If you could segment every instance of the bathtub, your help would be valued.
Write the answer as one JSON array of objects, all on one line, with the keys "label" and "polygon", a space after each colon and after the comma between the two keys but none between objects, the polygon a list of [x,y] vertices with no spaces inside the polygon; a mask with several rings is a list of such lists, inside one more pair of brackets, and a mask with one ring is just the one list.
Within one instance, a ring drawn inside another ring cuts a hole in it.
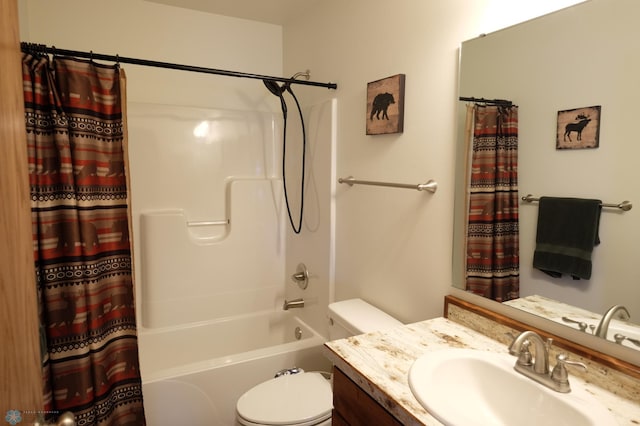
[{"label": "bathtub", "polygon": [[297,366],[309,371],[329,371],[330,363],[322,356],[321,349],[325,339],[299,319],[293,311],[270,311],[220,320],[190,324],[186,326],[139,330],[139,348],[145,410],[148,426],[180,425],[201,426],[235,426],[235,405],[238,398],[250,388],[261,382],[272,378],[277,371]]}]

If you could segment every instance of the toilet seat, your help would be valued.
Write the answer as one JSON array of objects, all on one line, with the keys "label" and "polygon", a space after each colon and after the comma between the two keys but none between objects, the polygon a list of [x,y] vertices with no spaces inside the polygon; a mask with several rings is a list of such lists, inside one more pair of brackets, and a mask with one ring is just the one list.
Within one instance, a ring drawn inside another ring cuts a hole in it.
[{"label": "toilet seat", "polygon": [[317,372],[304,373],[285,375],[262,383],[249,390],[239,398],[236,407],[239,422],[244,425],[311,426],[316,425],[330,418],[332,407],[332,394],[330,382]]}]

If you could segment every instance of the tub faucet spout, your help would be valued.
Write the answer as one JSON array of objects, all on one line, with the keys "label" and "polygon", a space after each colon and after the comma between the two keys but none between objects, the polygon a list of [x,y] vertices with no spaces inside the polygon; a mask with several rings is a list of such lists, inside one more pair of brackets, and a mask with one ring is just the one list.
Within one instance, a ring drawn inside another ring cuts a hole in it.
[{"label": "tub faucet spout", "polygon": [[305,303],[303,299],[302,298],[298,298],[298,299],[289,300],[285,300],[283,306],[283,310],[287,310],[291,308],[303,308]]}]

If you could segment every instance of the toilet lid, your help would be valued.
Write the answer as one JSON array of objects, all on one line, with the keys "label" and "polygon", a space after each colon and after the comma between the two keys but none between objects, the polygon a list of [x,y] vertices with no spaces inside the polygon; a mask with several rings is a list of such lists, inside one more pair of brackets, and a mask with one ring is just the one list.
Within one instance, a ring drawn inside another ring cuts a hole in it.
[{"label": "toilet lid", "polygon": [[271,425],[312,425],[331,416],[332,404],[332,393],[329,381],[318,372],[310,372],[283,376],[263,382],[248,391],[240,397],[237,403],[237,412],[239,416],[248,421],[253,423]]}]

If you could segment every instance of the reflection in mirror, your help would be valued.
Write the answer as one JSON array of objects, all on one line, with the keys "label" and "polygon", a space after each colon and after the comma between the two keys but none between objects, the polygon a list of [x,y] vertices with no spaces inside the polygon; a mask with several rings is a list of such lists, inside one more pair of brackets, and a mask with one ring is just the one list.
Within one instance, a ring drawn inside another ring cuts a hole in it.
[{"label": "reflection in mirror", "polygon": [[[519,107],[518,178],[519,198],[526,195],[600,199],[606,203],[619,203],[626,199],[640,206],[640,169],[637,165],[640,149],[637,135],[638,111],[635,104],[640,90],[640,27],[636,22],[640,12],[640,3],[636,0],[591,0],[519,25],[464,42],[461,51],[459,94],[463,97],[512,100]],[[585,333],[593,334],[604,314],[613,306],[623,305],[630,315],[630,320],[613,314],[607,339],[634,349],[640,349],[633,341],[640,339],[640,314],[640,207],[626,211],[610,207],[602,210],[599,226],[600,244],[594,247],[592,254],[592,273],[590,279],[576,280],[569,276],[554,278],[533,267],[539,203],[519,203],[520,298],[505,303],[548,318],[578,330],[583,326]],[[559,112],[600,105],[599,143],[596,148],[560,149],[556,147]],[[459,147],[457,157],[453,276],[455,287],[465,290],[465,155]],[[460,101],[458,147],[462,146],[466,106]]]}]

